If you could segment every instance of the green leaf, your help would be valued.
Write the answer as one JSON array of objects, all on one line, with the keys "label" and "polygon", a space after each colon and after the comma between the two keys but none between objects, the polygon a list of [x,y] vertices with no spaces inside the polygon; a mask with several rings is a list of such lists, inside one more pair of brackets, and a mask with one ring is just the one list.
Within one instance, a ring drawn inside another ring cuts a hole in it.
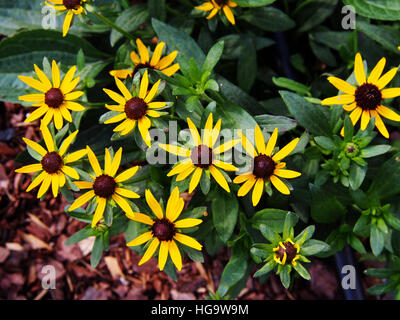
[{"label": "green leaf", "polygon": [[263,236],[269,241],[273,244],[277,242],[281,239],[278,233],[274,232],[271,228],[264,224],[259,225],[259,229]]},{"label": "green leaf", "polygon": [[224,41],[220,41],[218,42],[212,46],[207,55],[202,67],[201,72],[202,73],[208,72],[212,72],[212,71],[220,59],[223,52],[224,46]]},{"label": "green leaf", "polygon": [[[166,0],[148,0],[148,9],[149,13],[152,18],[157,18],[158,20],[165,21],[166,17],[167,10],[166,7]],[[137,6],[137,5],[138,4],[134,5]]]},{"label": "green leaf", "polygon": [[316,135],[323,136],[330,136],[331,132],[331,129],[329,125],[329,122],[325,114],[321,110],[322,106],[312,104],[308,102],[303,98],[294,93],[286,91],[279,91],[280,94],[285,103],[293,117],[297,120],[300,125],[308,129],[312,133]]},{"label": "green leaf", "polygon": [[399,231],[400,231],[400,220],[392,215],[391,213],[387,212],[384,213],[384,218],[387,223],[395,229]]},{"label": "green leaf", "polygon": [[[352,5],[354,8],[357,15],[359,15],[374,19],[381,20],[386,20],[395,21],[400,19],[400,2],[397,0],[382,0],[378,1],[374,0],[342,0],[347,5]],[[357,20],[357,27],[359,23]]]},{"label": "green leaf", "polygon": [[97,236],[95,241],[93,247],[90,258],[91,267],[94,268],[96,268],[100,261],[101,260],[104,248],[103,235],[99,235],[101,236]]},{"label": "green leaf", "polygon": [[315,142],[321,147],[327,150],[328,150],[332,151],[336,149],[336,146],[334,142],[331,138],[323,136],[318,136],[314,138]]},{"label": "green leaf", "polygon": [[268,262],[253,275],[254,278],[262,276],[267,274],[275,268],[276,262],[273,260],[272,260]]},{"label": "green leaf", "polygon": [[221,297],[225,296],[228,291],[232,287],[237,283],[246,275],[247,265],[248,265],[247,258],[247,252],[241,242],[237,242],[232,249],[232,253],[231,257],[229,261],[226,265],[221,276],[220,283],[217,292]]},{"label": "green leaf", "polygon": [[158,20],[153,18],[152,21],[152,25],[160,40],[165,42],[170,50],[178,50],[179,54],[184,56],[187,58],[194,58],[198,65],[202,65],[205,59],[205,56],[202,50],[197,44],[189,35],[182,31]]},{"label": "green leaf", "polygon": [[324,190],[319,186],[314,185],[310,185],[312,201],[311,204],[311,215],[314,220],[321,223],[331,223],[336,221],[343,216],[346,211],[345,207],[336,197],[336,196]]},{"label": "green leaf", "polygon": [[384,247],[385,242],[384,235],[377,225],[373,224],[371,224],[370,243],[372,251],[375,256],[378,256],[382,251]]},{"label": "green leaf", "polygon": [[288,212],[285,218],[284,224],[283,227],[283,237],[284,239],[288,238],[292,238],[293,236],[291,233],[293,232],[293,228],[296,224],[298,220],[298,219],[297,215],[291,212]]},{"label": "green leaf", "polygon": [[266,115],[262,115],[256,116],[254,118],[260,126],[263,129],[269,132],[273,132],[276,127],[280,133],[288,131],[293,129],[297,127],[297,122],[293,119],[287,117],[270,115],[264,114]]},{"label": "green leaf", "polygon": [[362,242],[353,234],[351,234],[348,239],[350,246],[358,252],[362,254],[366,254],[367,253]]},{"label": "green leaf", "polygon": [[73,244],[78,242],[89,237],[97,235],[96,234],[96,230],[90,227],[92,226],[89,225],[78,231],[66,240],[65,243],[67,245]]},{"label": "green leaf", "polygon": [[278,209],[263,209],[263,210],[256,212],[249,220],[250,223],[259,229],[262,224],[266,225],[276,232],[280,234],[283,230],[284,222],[289,211],[282,210]]},{"label": "green leaf", "polygon": [[237,198],[233,193],[228,193],[224,192],[219,194],[218,193],[218,197],[212,200],[211,208],[212,210],[212,215],[214,226],[219,236],[224,243],[226,243],[232,235],[237,222],[239,205]]},{"label": "green leaf", "polygon": [[251,115],[246,111],[242,108],[236,105],[229,102],[225,102],[227,103],[219,104],[215,110],[214,115],[215,119],[222,118],[222,127],[230,129],[239,128],[243,130],[248,129],[253,129],[258,124]]},{"label": "green leaf", "polygon": [[294,242],[300,246],[305,242],[310,239],[313,235],[315,231],[315,226],[313,225],[309,225],[311,226],[306,227],[300,234],[295,237]]},{"label": "green leaf", "polygon": [[272,7],[261,7],[263,8],[252,9],[248,10],[240,16],[240,18],[257,27],[264,31],[275,32],[285,31],[294,27],[295,23],[293,20],[280,10]]},{"label": "green leaf", "polygon": [[390,281],[380,283],[369,288],[367,290],[368,293],[374,295],[381,295],[387,293],[389,293],[395,290],[399,284],[398,281],[394,281],[390,280]]},{"label": "green leaf", "polygon": [[381,199],[385,199],[395,195],[400,192],[400,184],[398,183],[400,180],[400,154],[398,153],[390,159],[383,163],[380,167],[374,174],[374,178],[368,191],[368,195],[374,195]]},{"label": "green leaf", "polygon": [[350,186],[352,190],[356,190],[360,188],[360,187],[363,182],[367,172],[367,167],[365,166],[360,166],[354,163],[351,165],[349,178]]},{"label": "green leaf", "polygon": [[253,85],[256,79],[257,73],[257,54],[256,49],[254,43],[251,38],[244,38],[244,45],[246,49],[241,51],[241,54],[238,61],[237,68],[237,80],[239,85],[245,92],[249,92]]},{"label": "green leaf", "polygon": [[[387,26],[379,26],[370,24],[363,21],[357,21],[356,25],[358,30],[362,31],[366,36],[380,44],[384,48],[394,53],[398,54],[398,44],[400,40],[400,36],[396,29],[391,28]],[[399,4],[400,7],[400,1]]]},{"label": "green leaf", "polygon": [[307,270],[302,264],[298,263],[297,262],[296,266],[293,266],[296,271],[298,272],[301,277],[307,280],[310,280],[311,278],[311,276]]},{"label": "green leaf", "polygon": [[376,268],[371,268],[364,271],[365,274],[370,277],[379,278],[385,279],[397,274],[399,272],[395,269]]},{"label": "green leaf", "polygon": [[307,241],[301,246],[300,254],[306,256],[314,255],[322,252],[330,250],[330,246],[326,243],[322,241],[313,239],[311,239]]},{"label": "green leaf", "polygon": [[307,86],[303,84],[293,80],[283,77],[273,77],[272,80],[275,85],[284,88],[294,91],[299,94],[303,95],[307,95],[311,94],[309,92],[310,88]]},{"label": "green leaf", "polygon": [[256,7],[265,6],[273,3],[277,0],[235,0],[235,3],[239,5],[237,6],[244,7]]},{"label": "green leaf", "polygon": [[[137,30],[149,17],[149,13],[146,6],[143,4],[137,4],[125,10],[121,13],[115,21],[115,24],[127,32],[131,33]],[[110,37],[110,42],[113,47],[123,36],[121,33],[114,29],[112,29]],[[154,1],[149,1],[148,7],[150,7]],[[157,2],[161,5],[163,1],[157,0]]]},{"label": "green leaf", "polygon": [[363,158],[368,158],[384,154],[390,150],[392,146],[388,145],[374,145],[361,150],[360,156]]},{"label": "green leaf", "polygon": [[291,279],[290,276],[291,267],[288,265],[284,265],[279,275],[280,275],[280,279],[282,283],[283,286],[287,289],[289,288]]},{"label": "green leaf", "polygon": [[352,141],[352,138],[354,134],[354,127],[350,118],[347,114],[346,117],[344,121],[344,140],[345,142],[349,142]]}]

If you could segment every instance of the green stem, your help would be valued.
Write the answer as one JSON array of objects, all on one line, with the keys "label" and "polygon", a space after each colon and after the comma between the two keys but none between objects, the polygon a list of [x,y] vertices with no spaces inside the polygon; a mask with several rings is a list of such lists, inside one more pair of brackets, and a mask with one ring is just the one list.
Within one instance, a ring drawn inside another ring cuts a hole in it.
[{"label": "green stem", "polygon": [[120,27],[111,21],[101,14],[96,11],[96,8],[93,7],[89,5],[86,5],[86,9],[94,15],[103,22],[108,25],[112,28],[119,32],[129,39],[133,41],[137,40],[131,35],[131,34]]}]

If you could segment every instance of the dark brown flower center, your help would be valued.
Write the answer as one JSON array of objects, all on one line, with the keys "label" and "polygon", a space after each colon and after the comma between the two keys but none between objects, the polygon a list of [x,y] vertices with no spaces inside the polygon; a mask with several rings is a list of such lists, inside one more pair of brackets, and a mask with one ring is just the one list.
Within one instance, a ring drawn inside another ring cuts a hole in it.
[{"label": "dark brown flower center", "polygon": [[213,159],[213,154],[212,149],[207,146],[203,145],[200,145],[192,149],[191,153],[191,157],[192,163],[196,166],[201,168],[205,168],[209,167],[212,163]]},{"label": "dark brown flower center", "polygon": [[66,8],[70,10],[71,9],[75,9],[81,5],[81,0],[63,0],[63,3]]},{"label": "dark brown flower center", "polygon": [[227,1],[225,0],[214,0],[216,4],[217,3],[220,7],[221,6],[225,5]]},{"label": "dark brown flower center", "polygon": [[152,231],[154,236],[158,238],[161,241],[167,241],[172,240],[176,232],[175,225],[168,220],[164,218],[163,219],[159,219],[155,221],[151,228],[151,232]]},{"label": "dark brown flower center", "polygon": [[295,258],[297,254],[297,250],[292,243],[288,242],[284,242],[283,244],[285,248],[284,248],[280,245],[278,250],[275,253],[280,260],[281,260],[281,262],[284,257],[284,253],[286,253],[286,259],[285,263],[291,263],[294,258]]},{"label": "dark brown flower center", "polygon": [[49,152],[51,153],[47,153],[42,159],[41,162],[43,170],[50,174],[52,174],[56,173],[62,168],[63,162],[63,161],[60,155],[56,152]]},{"label": "dark brown flower center", "polygon": [[373,84],[367,83],[365,83],[357,88],[355,94],[355,98],[357,105],[363,109],[364,110],[374,110],[381,104],[382,100],[382,96],[381,92],[378,87]]},{"label": "dark brown flower center", "polygon": [[147,108],[147,104],[143,99],[136,97],[134,97],[126,102],[125,107],[125,111],[127,118],[135,120],[137,120],[141,118],[146,114]]},{"label": "dark brown flower center", "polygon": [[64,99],[64,96],[61,90],[57,88],[52,88],[46,92],[45,97],[45,102],[49,108],[59,108],[59,106],[63,103]]},{"label": "dark brown flower center", "polygon": [[95,181],[93,185],[93,189],[96,195],[104,198],[108,198],[113,195],[116,187],[116,183],[114,179],[110,176],[103,174],[95,179]]},{"label": "dark brown flower center", "polygon": [[254,164],[253,173],[256,177],[261,178],[265,178],[270,177],[273,173],[275,169],[275,163],[272,159],[271,157],[261,154],[254,158]]}]

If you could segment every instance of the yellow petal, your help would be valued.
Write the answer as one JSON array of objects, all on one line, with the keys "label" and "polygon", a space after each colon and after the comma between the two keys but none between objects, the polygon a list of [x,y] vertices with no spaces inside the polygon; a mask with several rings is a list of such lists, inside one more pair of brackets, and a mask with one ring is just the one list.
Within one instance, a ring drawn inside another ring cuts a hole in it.
[{"label": "yellow petal", "polygon": [[124,97],[113,91],[105,88],[103,90],[109,97],[120,105],[123,105],[123,107],[126,103],[126,101]]},{"label": "yellow petal", "polygon": [[47,149],[49,152],[53,152],[55,150],[54,147],[54,141],[50,132],[47,126],[41,126],[40,128],[46,145]]},{"label": "yellow petal", "polygon": [[355,57],[355,62],[354,69],[355,77],[359,85],[361,85],[365,83],[366,81],[366,76],[362,59],[360,53],[357,53]]},{"label": "yellow petal", "polygon": [[156,68],[161,70],[166,68],[171,65],[174,60],[175,60],[178,54],[178,52],[179,51],[175,50],[168,55],[161,59],[156,66]]},{"label": "yellow petal", "polygon": [[388,88],[390,89],[385,89],[381,91],[382,97],[383,99],[394,98],[400,96],[400,88]]},{"label": "yellow petal", "polygon": [[398,114],[392,110],[382,105],[381,105],[376,108],[376,111],[382,116],[393,121],[400,121],[400,115]]},{"label": "yellow petal", "polygon": [[386,63],[386,59],[385,58],[381,58],[380,60],[371,72],[368,78],[368,83],[370,83],[375,84],[378,80],[380,77],[382,73]]},{"label": "yellow petal", "polygon": [[238,191],[238,196],[240,197],[244,196],[249,192],[256,182],[256,177],[253,175],[251,175],[246,182],[242,185]]},{"label": "yellow petal", "polygon": [[112,161],[111,166],[110,172],[110,176],[114,177],[119,168],[121,162],[122,154],[122,148],[121,146],[115,154]]},{"label": "yellow petal", "polygon": [[293,151],[297,144],[299,140],[299,138],[295,138],[288,144],[283,148],[276,153],[272,158],[275,162],[277,162],[281,160],[287,156]]},{"label": "yellow petal", "polygon": [[264,154],[265,152],[265,142],[263,134],[259,126],[257,125],[255,128],[255,141],[256,147],[258,151],[259,154]]},{"label": "yellow petal", "polygon": [[197,167],[194,172],[189,185],[189,193],[192,193],[194,191],[198,184],[199,184],[203,169],[199,167]]},{"label": "yellow petal", "polygon": [[29,86],[35,89],[44,93],[48,91],[46,86],[41,82],[37,80],[30,77],[22,76],[18,76],[19,79]]},{"label": "yellow petal", "polygon": [[229,22],[233,25],[235,25],[235,19],[232,11],[229,6],[225,5],[223,7],[223,11],[225,15]]},{"label": "yellow petal", "polygon": [[123,95],[125,99],[126,100],[130,100],[132,98],[132,94],[130,92],[121,80],[119,80],[116,76],[115,79],[116,84],[120,91]]},{"label": "yellow petal", "polygon": [[70,145],[78,133],[78,130],[76,130],[76,131],[69,135],[63,142],[60,148],[59,153],[60,156],[63,156],[68,149]]},{"label": "yellow petal", "polygon": [[95,155],[89,146],[87,146],[86,149],[87,149],[87,153],[89,161],[94,172],[97,177],[103,174],[103,173],[100,166],[96,156]]},{"label": "yellow petal", "polygon": [[149,189],[146,189],[145,194],[146,201],[148,205],[151,209],[158,219],[162,219],[164,216],[163,211],[159,203],[155,198]]},{"label": "yellow petal", "polygon": [[46,174],[40,187],[38,191],[37,198],[40,198],[46,193],[50,186],[52,179],[51,175],[47,174]]},{"label": "yellow petal", "polygon": [[30,191],[41,183],[48,174],[44,171],[43,171],[33,180],[26,190],[26,192],[28,192]]},{"label": "yellow petal", "polygon": [[260,178],[258,178],[254,186],[253,192],[252,195],[252,200],[253,206],[256,206],[259,202],[263,193],[264,187],[264,179]]},{"label": "yellow petal", "polygon": [[211,174],[219,185],[225,190],[225,191],[230,192],[230,189],[228,184],[225,178],[222,174],[215,166],[211,165],[209,168]]},{"label": "yellow petal", "polygon": [[138,264],[139,266],[143,264],[149,260],[154,254],[160,243],[160,241],[156,238],[154,238],[147,249],[141,260],[140,260]]},{"label": "yellow petal", "polygon": [[135,175],[139,168],[140,167],[136,166],[131,168],[130,168],[126,170],[121,173],[115,178],[115,182],[119,183],[122,182],[123,182],[129,179]]},{"label": "yellow petal", "polygon": [[136,212],[133,213],[135,214],[129,214],[127,213],[126,215],[129,219],[145,224],[149,225],[153,225],[154,223],[154,221],[148,216],[144,214]]},{"label": "yellow petal", "polygon": [[356,88],[347,82],[339,78],[330,76],[332,77],[328,77],[327,80],[338,89],[338,90],[350,95],[354,95],[356,90]]},{"label": "yellow petal", "polygon": [[201,250],[202,248],[202,246],[198,241],[191,237],[184,234],[178,233],[176,235],[175,233],[174,239],[185,245],[195,249],[197,250]]},{"label": "yellow petal", "polygon": [[190,228],[198,225],[202,223],[203,222],[201,219],[187,218],[185,219],[184,219],[177,221],[174,223],[176,228]]},{"label": "yellow petal", "polygon": [[59,88],[60,86],[60,72],[57,64],[55,60],[53,60],[52,63],[52,75],[53,87],[55,88]]},{"label": "yellow petal", "polygon": [[257,155],[257,153],[252,144],[247,138],[247,137],[243,135],[241,131],[239,131],[238,134],[241,139],[241,142],[243,147],[249,155],[253,158]]},{"label": "yellow petal", "polygon": [[112,198],[120,207],[126,214],[135,215],[131,207],[127,201],[125,199],[118,195],[114,193],[112,196]]},{"label": "yellow petal", "polygon": [[240,170],[237,168],[233,165],[226,162],[225,162],[218,160],[213,160],[213,165],[214,165],[226,171],[235,171]]},{"label": "yellow petal", "polygon": [[396,67],[397,68],[393,68],[386,73],[375,83],[376,85],[379,89],[383,89],[394,77],[397,73],[398,68]]},{"label": "yellow petal", "polygon": [[166,218],[172,222],[173,222],[178,218],[182,211],[184,206],[184,202],[183,198],[180,197],[179,188],[175,187],[171,193],[171,194],[167,202],[166,213]]},{"label": "yellow petal", "polygon": [[368,110],[364,110],[362,113],[361,120],[361,130],[365,130],[369,122],[370,118],[369,112]]},{"label": "yellow petal", "polygon": [[93,188],[93,184],[92,182],[84,181],[74,181],[74,184],[80,189],[89,189]]},{"label": "yellow petal", "polygon": [[87,154],[87,150],[86,149],[82,149],[67,155],[64,159],[64,163],[66,164],[71,163],[77,161],[83,157]]},{"label": "yellow petal", "polygon": [[375,125],[380,132],[385,138],[389,138],[389,134],[386,127],[381,118],[377,112],[378,111],[372,110],[371,111],[371,117],[375,117]]},{"label": "yellow petal", "polygon": [[65,37],[66,36],[68,32],[74,15],[72,11],[73,10],[68,10],[68,11],[63,24],[63,37]]},{"label": "yellow petal", "polygon": [[147,103],[151,102],[152,100],[155,96],[157,92],[159,85],[161,82],[161,80],[158,80],[152,87],[151,89],[144,100]]},{"label": "yellow petal", "polygon": [[169,246],[169,252],[172,260],[177,269],[180,271],[182,267],[182,259],[181,254],[178,247],[175,242],[174,240],[168,242]]},{"label": "yellow petal", "polygon": [[124,197],[129,198],[140,198],[140,196],[136,193],[130,190],[123,188],[118,188],[118,186],[115,190],[116,193]]},{"label": "yellow petal", "polygon": [[321,104],[324,105],[340,105],[353,103],[355,100],[355,99],[354,95],[343,94],[343,95],[334,96],[334,97],[327,98],[321,101]]},{"label": "yellow petal", "polygon": [[169,246],[167,241],[161,241],[161,242],[158,259],[159,261],[159,270],[163,270],[167,260],[168,256],[168,251]]},{"label": "yellow petal", "polygon": [[15,172],[20,173],[30,173],[37,172],[42,170],[42,166],[41,163],[36,163],[38,164],[33,164],[21,167],[21,168],[15,170]]},{"label": "yellow petal", "polygon": [[52,85],[50,81],[42,70],[35,64],[34,63],[34,68],[37,75],[39,79],[47,89],[48,91],[51,87],[52,89]]},{"label": "yellow petal", "polygon": [[136,41],[137,46],[139,51],[140,58],[141,60],[139,61],[143,64],[145,64],[149,62],[149,54],[148,50],[141,40],[141,39],[138,38]]},{"label": "yellow petal", "polygon": [[95,196],[95,194],[93,190],[90,190],[79,197],[73,202],[69,209],[69,211],[72,211],[86,203],[90,200]]},{"label": "yellow petal", "polygon": [[146,70],[140,82],[139,98],[144,99],[145,99],[147,93],[149,80],[148,77],[148,71]]},{"label": "yellow petal", "polygon": [[150,240],[153,236],[151,231],[144,233],[133,240],[127,243],[127,246],[137,246],[142,244]]},{"label": "yellow petal", "polygon": [[63,168],[62,166],[61,171],[70,177],[74,179],[79,179],[79,175],[75,169],[71,167],[63,165]]},{"label": "yellow petal", "polygon": [[106,198],[98,197],[96,198],[97,204],[97,206],[93,217],[91,226],[92,228],[96,226],[96,225],[100,220],[103,216],[107,202]]},{"label": "yellow petal", "polygon": [[290,194],[290,191],[288,187],[277,177],[273,175],[270,178],[271,183],[275,186],[275,188],[283,194],[288,195]]},{"label": "yellow petal", "polygon": [[165,150],[170,153],[174,154],[181,157],[190,157],[191,151],[185,148],[174,145],[164,144],[159,144],[159,147]]},{"label": "yellow petal", "polygon": [[157,65],[160,60],[165,43],[163,42],[159,42],[161,43],[158,43],[153,53],[152,58],[150,62],[150,65],[153,66],[153,67]]},{"label": "yellow petal", "polygon": [[286,178],[295,178],[301,176],[301,173],[295,171],[283,169],[276,169],[273,174],[279,177]]}]

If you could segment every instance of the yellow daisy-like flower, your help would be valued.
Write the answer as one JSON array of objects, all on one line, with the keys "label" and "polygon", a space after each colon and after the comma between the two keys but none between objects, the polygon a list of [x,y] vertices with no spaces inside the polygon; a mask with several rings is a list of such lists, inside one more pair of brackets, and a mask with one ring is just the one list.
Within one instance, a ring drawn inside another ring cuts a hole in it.
[{"label": "yellow daisy-like flower", "polygon": [[89,201],[95,196],[97,205],[92,222],[92,228],[96,225],[103,216],[106,206],[108,201],[113,200],[117,203],[124,212],[133,216],[134,214],[129,203],[123,198],[140,198],[139,195],[132,191],[121,187],[121,184],[134,176],[138,169],[138,166],[127,169],[115,177],[120,165],[122,154],[122,147],[118,150],[112,159],[109,151],[106,147],[105,151],[104,172],[101,168],[97,158],[88,145],[87,148],[87,152],[89,160],[95,176],[92,176],[92,181],[76,181],[74,182],[77,187],[81,189],[91,189],[76,199],[69,208],[71,212]]},{"label": "yellow daisy-like flower", "polygon": [[156,47],[151,58],[147,47],[143,44],[142,40],[138,38],[136,41],[140,57],[140,59],[135,51],[131,51],[130,57],[134,65],[134,68],[129,70],[114,70],[110,71],[110,75],[120,78],[125,79],[129,76],[133,77],[138,70],[143,68],[154,69],[159,70],[167,76],[171,76],[178,71],[180,67],[178,63],[171,65],[178,55],[177,49],[161,59],[162,54],[165,44],[164,42],[159,42]]},{"label": "yellow daisy-like flower", "polygon": [[235,19],[232,10],[230,9],[238,6],[235,2],[227,0],[212,0],[210,1],[205,2],[201,5],[195,7],[195,9],[203,11],[211,11],[209,15],[205,18],[209,19],[213,18],[221,9],[224,13],[229,22],[233,25],[235,25]]},{"label": "yellow daisy-like flower", "polygon": [[275,188],[282,193],[288,195],[290,194],[290,190],[286,185],[279,177],[284,178],[294,178],[298,177],[302,174],[295,171],[283,169],[286,167],[286,163],[280,161],[290,154],[296,146],[299,140],[299,138],[294,139],[288,144],[272,156],[275,147],[278,135],[278,129],[276,128],[272,134],[266,146],[263,134],[259,126],[255,126],[255,140],[257,151],[248,139],[240,132],[239,133],[242,140],[242,144],[248,155],[253,158],[253,164],[252,171],[239,175],[235,178],[233,182],[239,184],[244,183],[237,192],[239,197],[245,196],[253,187],[252,200],[253,206],[256,206],[260,200],[264,189],[264,184],[270,181]]},{"label": "yellow daisy-like flower", "polygon": [[146,70],[140,82],[140,86],[138,96],[133,96],[132,94],[122,82],[122,81],[115,77],[116,84],[123,96],[109,89],[103,89],[111,99],[115,101],[118,105],[106,105],[106,108],[112,111],[118,111],[122,113],[103,122],[107,124],[123,121],[123,122],[113,129],[118,132],[122,135],[125,135],[131,132],[135,127],[137,122],[142,137],[148,147],[150,146],[151,140],[149,132],[149,128],[151,127],[151,122],[150,118],[160,117],[162,114],[156,110],[166,106],[168,102],[152,102],[152,101],[156,94],[161,80],[159,80],[154,84],[149,92],[148,91],[149,80],[147,70]]},{"label": "yellow daisy-like flower", "polygon": [[294,266],[298,265],[297,264],[296,259],[297,261],[300,257],[298,253],[300,252],[300,247],[299,245],[294,243],[290,238],[287,238],[285,242],[279,242],[279,245],[275,248],[273,248],[274,253],[275,252],[274,256],[274,260],[279,264],[283,265],[286,263],[290,263]]},{"label": "yellow daisy-like flower", "polygon": [[36,74],[39,80],[25,76],[18,76],[19,79],[36,90],[40,91],[40,93],[20,96],[18,99],[22,101],[33,102],[32,106],[37,107],[38,108],[26,118],[25,122],[31,122],[36,120],[44,115],[42,122],[44,126],[47,126],[54,117],[54,125],[59,131],[63,126],[63,119],[72,122],[71,114],[69,110],[74,111],[81,111],[85,109],[81,104],[74,101],[85,93],[81,91],[73,91],[79,82],[79,77],[73,79],[76,70],[76,66],[71,67],[62,80],[60,78],[60,71],[54,59],[52,62],[52,83],[42,70],[35,65],[34,66]]},{"label": "yellow daisy-like flower", "polygon": [[[335,77],[328,77],[328,81],[344,94],[325,99],[320,103],[323,105],[342,105],[345,111],[351,112],[350,117],[354,126],[361,117],[361,130],[365,130],[371,117],[375,117],[375,125],[380,132],[385,138],[389,138],[389,134],[383,121],[381,116],[394,121],[400,121],[400,115],[388,108],[382,105],[382,100],[395,97],[400,96],[400,88],[393,88],[383,89],[396,75],[398,68],[393,68],[382,76],[382,73],[386,63],[386,59],[382,58],[371,72],[367,79],[361,55],[358,52],[355,57],[355,62],[354,71],[356,80],[358,85],[354,86],[345,81]],[[344,136],[344,130],[343,128],[340,135]]]},{"label": "yellow daisy-like flower", "polygon": [[65,37],[67,34],[69,30],[74,15],[79,15],[83,13],[84,11],[82,4],[88,0],[50,0],[51,3],[45,1],[46,5],[47,5],[59,11],[67,11],[66,17],[65,17],[63,25],[63,36]]},{"label": "yellow daisy-like flower", "polygon": [[79,175],[75,169],[69,166],[72,163],[82,158],[88,152],[84,149],[66,155],[67,150],[79,131],[78,130],[69,135],[62,143],[59,149],[57,147],[47,126],[42,125],[41,129],[47,150],[37,143],[23,137],[24,142],[41,156],[41,160],[40,163],[28,165],[14,171],[21,173],[29,173],[43,171],[31,182],[26,191],[28,192],[40,184],[41,184],[36,197],[40,198],[44,195],[51,185],[54,197],[57,197],[60,188],[64,186],[66,182],[66,175],[74,179],[79,179]]},{"label": "yellow daisy-like flower", "polygon": [[146,190],[145,195],[147,204],[150,207],[156,218],[154,219],[145,214],[139,213],[132,215],[128,213],[126,214],[128,218],[133,220],[150,226],[149,230],[128,243],[127,246],[138,246],[151,240],[150,244],[138,264],[141,265],[148,261],[154,254],[159,247],[158,259],[159,269],[163,270],[169,254],[176,268],[180,271],[182,267],[182,257],[179,249],[175,241],[177,241],[196,250],[202,250],[202,245],[197,241],[191,237],[179,232],[179,229],[190,228],[198,225],[202,223],[202,219],[188,218],[176,221],[179,217],[184,207],[184,199],[180,197],[178,187],[175,187],[168,200],[165,212],[165,215],[159,202],[154,197],[150,190]]},{"label": "yellow daisy-like flower", "polygon": [[174,167],[168,174],[168,176],[177,175],[176,181],[182,181],[192,174],[191,180],[189,186],[189,193],[193,192],[198,185],[204,170],[207,175],[211,174],[219,185],[229,193],[230,189],[226,179],[220,170],[229,171],[237,171],[238,169],[233,165],[218,159],[221,154],[230,149],[240,141],[236,140],[229,141],[217,147],[215,145],[219,135],[221,126],[221,120],[220,118],[213,129],[213,116],[211,112],[205,124],[202,138],[193,122],[187,117],[187,122],[195,145],[191,150],[186,148],[173,145],[159,144],[160,147],[170,153],[186,158]]}]

